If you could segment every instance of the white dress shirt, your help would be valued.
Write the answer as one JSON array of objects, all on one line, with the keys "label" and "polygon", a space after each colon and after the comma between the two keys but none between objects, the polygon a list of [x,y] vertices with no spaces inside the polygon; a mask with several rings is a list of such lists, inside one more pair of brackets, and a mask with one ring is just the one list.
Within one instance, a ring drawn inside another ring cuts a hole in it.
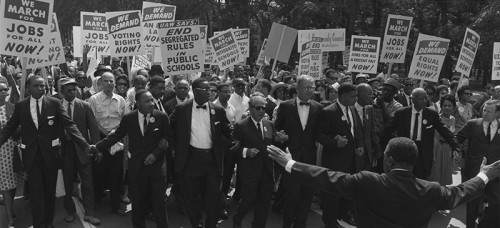
[{"label": "white dress shirt", "polygon": [[351,110],[345,106],[340,103],[342,102],[337,102],[337,103],[341,109],[345,118],[347,123],[347,115],[346,111],[349,112],[349,120],[351,124],[350,127],[350,131],[353,137],[354,135],[354,125],[353,114]]},{"label": "white dress shirt", "polygon": [[[262,119],[260,122],[256,122],[252,117],[251,119],[252,121],[257,129],[258,129],[257,123],[258,124],[260,124],[261,132],[261,138],[264,134],[264,127],[262,121]],[[248,148],[243,148],[243,152],[242,154],[243,158],[246,158],[247,156],[247,152]]]},{"label": "white dress shirt", "polygon": [[235,108],[235,122],[240,121],[243,114],[248,110],[249,106],[249,99],[244,93],[243,96],[241,96],[236,93],[233,93],[230,98],[228,102],[229,103]]},{"label": "white dress shirt", "polygon": [[225,107],[220,103],[219,99],[216,99],[213,103],[222,107],[225,109],[227,119],[229,120],[231,124],[234,124],[235,122],[235,109],[233,105],[232,105],[228,102],[226,107]]},{"label": "white dress shirt", "polygon": [[161,98],[159,99],[153,98],[153,100],[155,104],[155,106],[159,108],[158,110],[164,112],[165,112],[165,110],[161,101],[160,102]]},{"label": "white dress shirt", "polygon": [[[141,132],[144,137],[145,132],[144,123],[144,114],[138,111],[138,119]],[[146,116],[146,120],[148,125],[149,123],[150,116],[149,112]]]},{"label": "white dress shirt", "polygon": [[180,100],[177,96],[175,98],[177,102],[177,104],[179,104],[187,100],[188,98],[189,100],[189,96],[187,96],[184,100]]},{"label": "white dress shirt", "polygon": [[211,131],[210,114],[211,111],[208,102],[205,103],[206,109],[201,108],[197,108],[198,104],[193,100],[192,112],[191,121],[191,130],[190,145],[196,148],[201,149],[212,149]]},{"label": "white dress shirt", "polygon": [[[422,123],[423,109],[418,112],[419,114],[417,135],[416,137],[416,141],[421,141]],[[412,139],[414,138],[413,134],[414,130],[415,119],[415,115],[417,112],[413,105],[412,107],[411,121],[410,134],[410,139]]]},{"label": "white dress shirt", "polygon": [[[37,99],[34,99],[31,95],[30,100],[30,109],[31,115],[37,129],[38,129],[38,119],[36,107],[36,103]],[[38,99],[38,104],[40,113],[41,115],[42,109],[42,105],[44,96],[43,96]]]},{"label": "white dress shirt", "polygon": [[[490,141],[492,140],[496,133],[498,129],[498,121],[496,120],[492,122],[491,121],[490,132]],[[486,137],[487,134],[487,131],[489,123],[483,119],[483,123],[482,121],[483,127],[483,131]]]},{"label": "white dress shirt", "polygon": [[69,114],[68,109],[68,104],[71,103],[71,110],[72,116],[70,117],[72,120],[75,112],[74,111],[75,100],[76,98],[74,99],[70,102],[65,99],[62,99],[62,103],[63,107],[67,114],[68,112]]},{"label": "white dress shirt", "polygon": [[411,97],[405,93],[403,91],[403,94],[406,100],[408,105],[413,105],[411,99]]},{"label": "white dress shirt", "polygon": [[305,126],[306,127],[309,114],[310,109],[310,105],[300,105],[300,102],[310,102],[310,100],[306,101],[302,101],[298,98],[296,98],[297,107],[300,120],[302,127],[303,130],[305,130]]}]

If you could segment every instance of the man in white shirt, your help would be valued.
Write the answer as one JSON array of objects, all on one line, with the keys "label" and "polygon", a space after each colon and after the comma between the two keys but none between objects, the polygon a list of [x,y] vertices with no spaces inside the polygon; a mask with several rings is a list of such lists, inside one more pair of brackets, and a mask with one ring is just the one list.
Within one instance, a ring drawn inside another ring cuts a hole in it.
[{"label": "man in white shirt", "polygon": [[236,122],[240,120],[241,120],[242,115],[248,110],[248,103],[249,99],[248,96],[246,96],[244,92],[247,82],[241,78],[235,78],[232,82],[232,84],[234,88],[234,92],[231,96],[229,100],[229,103],[234,106],[235,110],[235,120]]}]

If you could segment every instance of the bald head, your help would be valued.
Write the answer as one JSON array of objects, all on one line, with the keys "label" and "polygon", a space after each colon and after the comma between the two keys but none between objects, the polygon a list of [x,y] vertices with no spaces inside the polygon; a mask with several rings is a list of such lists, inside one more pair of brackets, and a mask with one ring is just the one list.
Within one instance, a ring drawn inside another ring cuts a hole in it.
[{"label": "bald head", "polygon": [[373,92],[372,88],[369,84],[365,83],[361,83],[356,86],[358,101],[357,101],[361,106],[370,105],[373,103],[373,96],[372,98]]},{"label": "bald head", "polygon": [[419,111],[426,107],[427,105],[427,95],[426,91],[422,88],[417,88],[412,91],[411,96],[414,108],[418,111]]}]

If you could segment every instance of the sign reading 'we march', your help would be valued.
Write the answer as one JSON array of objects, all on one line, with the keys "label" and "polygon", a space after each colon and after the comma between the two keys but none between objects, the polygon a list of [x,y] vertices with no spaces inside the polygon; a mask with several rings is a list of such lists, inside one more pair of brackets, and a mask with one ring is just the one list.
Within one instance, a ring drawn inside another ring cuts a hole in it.
[{"label": "sign reading 'we march'", "polygon": [[89,45],[93,48],[90,52],[94,53],[98,56],[109,55],[108,30],[105,14],[101,13],[81,12],[81,37],[82,45]]},{"label": "sign reading 'we march'", "polygon": [[115,57],[137,55],[145,53],[144,49],[144,45],[141,45],[141,35],[142,31],[140,15],[140,10],[135,10],[132,11],[107,12],[106,15],[107,22],[110,39],[110,54]]}]

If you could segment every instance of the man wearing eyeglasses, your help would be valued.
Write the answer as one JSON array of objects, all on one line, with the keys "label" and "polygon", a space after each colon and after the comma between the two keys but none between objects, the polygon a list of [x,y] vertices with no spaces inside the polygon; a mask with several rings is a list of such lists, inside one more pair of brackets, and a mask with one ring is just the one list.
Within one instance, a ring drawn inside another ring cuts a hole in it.
[{"label": "man wearing eyeglasses", "polygon": [[81,100],[86,100],[92,96],[92,95],[89,90],[85,90],[87,81],[87,77],[83,71],[78,71],[76,74],[75,79],[78,84],[76,90],[76,97]]},{"label": "man wearing eyeglasses", "polygon": [[[289,141],[284,142],[296,160],[309,164],[316,164],[316,158],[315,131],[318,123],[319,115],[322,105],[311,99],[315,89],[314,79],[307,75],[302,75],[297,78],[297,98],[281,102],[277,112],[277,116],[275,122],[275,127],[277,131],[281,131],[288,136]],[[294,227],[306,227],[307,217],[310,210],[314,189],[288,177],[285,173],[284,180],[285,197],[284,208],[284,217],[283,228],[290,228],[294,223]]]},{"label": "man wearing eyeglasses", "polygon": [[403,92],[398,94],[395,99],[400,103],[404,106],[402,107],[412,106],[412,100],[411,93],[414,87],[413,83],[411,79],[403,79],[403,84],[402,82],[403,88]]},{"label": "man wearing eyeglasses", "polygon": [[241,141],[241,146],[235,153],[241,158],[238,166],[238,170],[241,181],[241,202],[233,219],[233,228],[241,228],[242,221],[246,214],[255,206],[252,227],[264,228],[267,220],[267,216],[273,192],[274,183],[273,174],[273,160],[268,156],[267,149],[267,145],[272,145],[273,141],[273,133],[274,129],[271,121],[264,119],[267,101],[263,96],[253,94],[250,99],[249,106],[250,116],[236,123],[234,127],[234,131],[233,135],[235,139]]},{"label": "man wearing eyeglasses", "polygon": [[[209,95],[210,87],[206,78],[198,78],[193,81],[192,86],[194,94],[194,98],[177,105],[171,117],[171,122],[174,132],[176,132],[174,143],[175,172],[178,174],[181,190],[185,203],[186,208],[192,227],[197,227],[215,228],[217,224],[220,210],[220,194],[221,177],[223,173],[223,155],[225,146],[223,142],[231,142],[231,136],[230,124],[226,116],[225,110],[220,106],[212,104],[209,100]],[[206,219],[204,225],[202,221],[202,211],[206,212]]]},{"label": "man wearing eyeglasses", "polygon": [[248,110],[248,104],[249,100],[248,96],[245,95],[245,87],[247,83],[244,79],[240,78],[235,78],[232,82],[232,84],[234,88],[234,92],[231,96],[229,100],[229,103],[233,105],[235,109],[235,120],[236,122],[240,120],[241,120],[242,115]]}]

